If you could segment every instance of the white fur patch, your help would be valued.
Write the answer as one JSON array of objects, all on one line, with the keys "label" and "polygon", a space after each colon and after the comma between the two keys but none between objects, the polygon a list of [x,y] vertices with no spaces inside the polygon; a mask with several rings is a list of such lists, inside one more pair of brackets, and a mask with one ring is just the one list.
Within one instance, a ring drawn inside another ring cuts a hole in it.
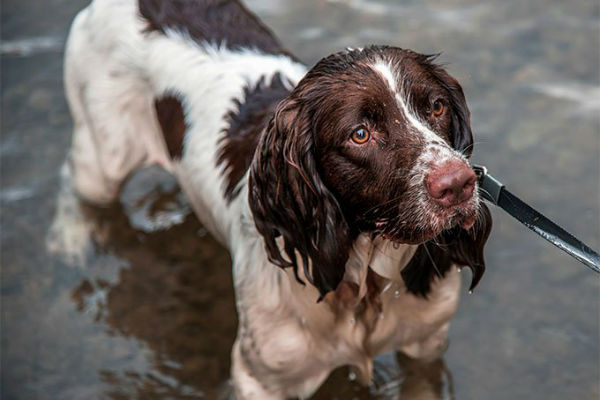
[{"label": "white fur patch", "polygon": [[395,77],[391,67],[387,62],[379,61],[372,66],[374,70],[381,74],[391,91],[395,94],[397,93],[397,87],[396,80],[397,78]]},{"label": "white fur patch", "polygon": [[[194,198],[192,202],[203,223],[217,232],[224,239],[237,234],[236,220],[229,218],[231,212],[227,210],[238,201],[237,197],[230,205],[224,199],[224,165],[217,167],[217,157],[220,139],[228,125],[225,115],[235,107],[233,100],[243,101],[245,87],[255,85],[263,76],[268,83],[275,74],[279,73],[284,77],[283,82],[291,81],[294,86],[306,72],[305,67],[282,55],[266,55],[256,50],[248,49],[233,51],[223,47],[206,44],[200,45],[191,39],[176,32],[169,32],[168,37],[162,36],[157,39],[151,54],[149,66],[155,83],[157,94],[165,90],[174,89],[183,95],[189,127],[186,133],[181,168],[176,167],[176,172],[195,191],[186,195]],[[165,57],[172,62],[164,63]]]}]

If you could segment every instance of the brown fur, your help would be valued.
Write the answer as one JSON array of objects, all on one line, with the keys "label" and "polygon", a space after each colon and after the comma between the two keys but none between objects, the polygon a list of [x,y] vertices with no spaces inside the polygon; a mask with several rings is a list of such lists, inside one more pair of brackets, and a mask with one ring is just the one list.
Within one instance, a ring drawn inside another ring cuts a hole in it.
[{"label": "brown fur", "polygon": [[181,159],[183,148],[183,142],[187,126],[185,119],[185,113],[180,99],[175,95],[167,95],[154,100],[154,104],[156,113],[170,157],[173,159]]},{"label": "brown fur", "polygon": [[244,92],[244,99],[234,101],[236,109],[228,114],[229,126],[221,140],[222,143],[216,165],[225,164],[227,176],[227,185],[225,189],[225,194],[229,201],[237,195],[236,186],[248,169],[251,162],[261,133],[271,117],[278,102],[289,93],[280,74],[276,74],[270,82],[266,82],[263,76],[254,87],[245,87]]},{"label": "brown fur", "polygon": [[254,48],[269,54],[282,54],[291,55],[282,46],[270,30],[251,12],[239,0],[139,0],[139,8],[141,16],[148,22],[148,31],[156,31],[164,33],[166,29],[183,31],[199,43],[215,43],[231,49]]}]

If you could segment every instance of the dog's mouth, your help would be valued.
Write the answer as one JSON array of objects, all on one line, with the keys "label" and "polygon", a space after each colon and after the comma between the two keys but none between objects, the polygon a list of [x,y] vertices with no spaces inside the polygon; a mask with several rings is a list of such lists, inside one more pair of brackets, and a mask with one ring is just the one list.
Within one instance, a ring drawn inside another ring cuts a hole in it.
[{"label": "dog's mouth", "polygon": [[465,230],[470,230],[475,225],[479,207],[479,200],[478,196],[472,196],[470,199],[449,209],[445,209],[430,211],[430,224],[432,228],[432,233],[435,237],[444,230],[448,230],[458,226]]},{"label": "dog's mouth", "polygon": [[435,238],[444,231],[459,227],[468,231],[476,228],[477,219],[479,214],[480,202],[479,196],[475,191],[469,199],[451,207],[441,207],[432,201],[414,202],[410,205],[401,204],[396,215],[392,217],[378,219],[374,225],[373,234],[398,243],[415,244],[423,243]]},{"label": "dog's mouth", "polygon": [[477,228],[477,223],[480,207],[480,200],[475,173],[463,159],[451,159],[433,166],[428,164],[418,163],[403,181],[399,182],[399,190],[388,193],[390,200],[382,202],[380,206],[371,208],[358,219],[361,231],[370,231],[375,236],[379,236],[397,243],[418,244],[432,240],[443,232],[459,227],[467,231]]}]

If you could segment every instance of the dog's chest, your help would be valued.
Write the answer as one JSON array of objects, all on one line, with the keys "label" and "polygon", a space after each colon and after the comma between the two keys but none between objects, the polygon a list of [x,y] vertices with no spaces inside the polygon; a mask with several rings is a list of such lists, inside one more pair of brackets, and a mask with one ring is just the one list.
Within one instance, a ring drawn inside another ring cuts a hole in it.
[{"label": "dog's chest", "polygon": [[[253,281],[237,288],[239,296],[241,344],[249,363],[260,369],[279,369],[282,379],[291,380],[300,377],[305,381],[310,378],[317,382],[324,372],[342,365],[353,365],[358,377],[368,382],[371,376],[374,357],[383,352],[402,349],[407,345],[429,337],[446,324],[454,313],[457,305],[460,276],[454,267],[442,279],[438,279],[433,283],[431,292],[426,299],[409,294],[402,282],[390,280],[379,276],[376,283],[372,282],[374,272],[365,267],[353,269],[352,265],[347,265],[347,271],[356,272],[356,276],[347,275],[348,279],[364,279],[364,285],[355,292],[360,297],[354,302],[341,299],[331,292],[322,302],[316,303],[319,294],[314,287],[298,285],[291,271],[279,269],[267,263],[259,275],[255,275]],[[237,280],[247,276],[248,270],[236,269]],[[397,261],[399,255],[386,253],[387,259]],[[359,265],[360,247],[358,253],[353,256]],[[371,274],[370,278],[360,276],[364,273]]]},{"label": "dog's chest", "polygon": [[377,292],[367,293],[360,303],[354,307],[336,315],[335,320],[336,328],[339,332],[341,340],[348,340],[350,345],[358,351],[373,355],[394,349],[398,349],[405,345],[427,337],[450,319],[456,310],[459,297],[460,277],[456,269],[452,269],[443,278],[435,281],[431,291],[427,298],[419,297],[407,292],[403,282],[383,279],[379,282],[383,285],[376,288]]}]

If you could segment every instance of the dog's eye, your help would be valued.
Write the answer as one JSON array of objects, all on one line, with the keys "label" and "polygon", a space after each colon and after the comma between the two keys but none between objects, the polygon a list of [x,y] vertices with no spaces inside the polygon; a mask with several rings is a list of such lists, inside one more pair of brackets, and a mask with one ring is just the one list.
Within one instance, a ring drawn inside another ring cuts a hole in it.
[{"label": "dog's eye", "polygon": [[367,130],[363,128],[359,128],[353,132],[351,139],[357,144],[363,144],[367,142],[368,142],[371,137],[370,132]]},{"label": "dog's eye", "polygon": [[432,114],[435,116],[439,116],[443,114],[444,110],[444,105],[443,101],[438,99],[433,102],[431,109]]}]

